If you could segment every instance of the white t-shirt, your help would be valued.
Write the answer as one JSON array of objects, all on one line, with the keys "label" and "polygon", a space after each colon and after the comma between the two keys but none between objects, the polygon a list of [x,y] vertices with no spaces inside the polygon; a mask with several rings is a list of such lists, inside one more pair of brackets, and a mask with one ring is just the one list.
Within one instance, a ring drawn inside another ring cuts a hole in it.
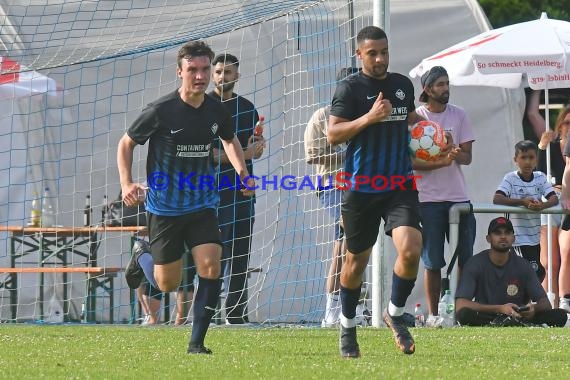
[{"label": "white t-shirt", "polygon": [[[533,171],[533,177],[528,181],[523,180],[516,171],[506,174],[497,189],[497,191],[512,199],[521,199],[529,197],[539,201],[544,196],[546,199],[550,194],[554,194],[554,190],[544,173],[537,171]],[[508,216],[513,224],[515,235],[515,239],[514,246],[533,245],[540,245],[540,224],[541,226],[540,214],[536,213],[523,214],[513,213]]]},{"label": "white t-shirt", "polygon": [[[460,165],[454,160],[450,166],[432,170],[415,170],[414,174],[422,177],[415,180],[419,191],[419,202],[442,202],[446,201],[455,202],[464,202],[469,200],[465,179]],[[416,109],[416,113],[427,119],[435,122],[441,126],[445,131],[451,134],[455,145],[457,145],[475,140],[472,128],[472,125],[463,109],[452,104],[447,104],[445,111],[440,113],[430,112],[423,104]]]}]

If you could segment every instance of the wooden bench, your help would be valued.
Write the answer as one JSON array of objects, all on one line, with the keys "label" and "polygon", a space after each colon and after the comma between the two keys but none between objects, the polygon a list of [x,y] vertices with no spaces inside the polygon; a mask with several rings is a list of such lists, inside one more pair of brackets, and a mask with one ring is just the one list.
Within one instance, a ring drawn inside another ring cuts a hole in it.
[{"label": "wooden bench", "polygon": [[44,301],[43,290],[44,279],[43,277],[45,273],[64,273],[63,288],[63,306],[64,316],[69,314],[69,304],[66,275],[72,273],[85,273],[87,276],[87,283],[85,301],[85,308],[82,322],[95,322],[96,294],[96,289],[101,288],[109,295],[109,321],[113,324],[114,298],[114,283],[113,279],[125,269],[116,267],[56,267],[0,267],[0,273],[6,273],[10,276],[5,280],[0,282],[0,288],[4,288],[9,292],[12,320],[16,321],[17,316],[18,296],[17,292],[18,288],[17,275],[22,274],[36,273],[40,274],[40,289],[39,293],[40,313],[40,319],[44,319],[44,314],[43,305]]}]

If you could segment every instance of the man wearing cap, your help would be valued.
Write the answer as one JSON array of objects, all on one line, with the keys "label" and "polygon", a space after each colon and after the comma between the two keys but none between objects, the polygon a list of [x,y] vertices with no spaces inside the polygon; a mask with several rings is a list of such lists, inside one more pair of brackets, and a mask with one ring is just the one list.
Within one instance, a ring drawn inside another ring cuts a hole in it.
[{"label": "man wearing cap", "polygon": [[511,249],[515,238],[513,226],[509,220],[503,217],[498,217],[490,222],[486,239],[492,248],[483,251],[469,259],[465,265],[456,293],[456,318],[460,325],[479,326],[523,326],[531,324],[546,325],[554,327],[563,327],[567,320],[566,310],[558,309],[553,309],[530,263],[525,259],[516,255]]},{"label": "man wearing cap", "polygon": [[[449,102],[449,79],[446,69],[440,66],[435,66],[421,76],[422,92],[419,99],[423,104],[416,109],[417,114],[440,125],[457,145],[452,145],[450,150],[441,155],[438,160],[429,162],[413,159],[412,165],[417,178],[416,182],[419,193],[420,209],[423,231],[423,246],[421,258],[425,268],[424,277],[424,286],[428,309],[427,327],[441,327],[443,319],[438,313],[438,301],[441,290],[441,270],[446,264],[444,256],[445,239],[449,237],[449,208],[458,203],[470,203],[465,180],[462,170],[462,165],[469,165],[472,160],[472,144],[475,139],[471,123],[463,109]],[[473,254],[473,245],[475,240],[476,222],[473,213],[461,214],[458,241],[458,265],[460,269]]]}]

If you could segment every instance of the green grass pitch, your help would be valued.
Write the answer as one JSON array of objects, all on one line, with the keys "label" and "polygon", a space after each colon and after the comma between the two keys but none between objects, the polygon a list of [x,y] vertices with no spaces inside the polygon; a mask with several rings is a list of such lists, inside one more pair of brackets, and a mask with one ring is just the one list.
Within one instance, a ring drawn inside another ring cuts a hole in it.
[{"label": "green grass pitch", "polygon": [[214,355],[189,355],[185,352],[191,327],[165,327],[146,328],[131,326],[75,325],[46,325],[2,324],[0,328],[0,366],[3,379],[293,379],[549,379],[570,377],[570,329],[558,328],[495,328],[411,329],[416,341],[416,354],[407,356],[397,351],[389,329],[362,328],[358,330],[359,342],[363,356],[357,360],[342,360],[338,352],[338,330],[332,329],[287,327],[283,328],[210,328],[205,344],[214,351]]}]

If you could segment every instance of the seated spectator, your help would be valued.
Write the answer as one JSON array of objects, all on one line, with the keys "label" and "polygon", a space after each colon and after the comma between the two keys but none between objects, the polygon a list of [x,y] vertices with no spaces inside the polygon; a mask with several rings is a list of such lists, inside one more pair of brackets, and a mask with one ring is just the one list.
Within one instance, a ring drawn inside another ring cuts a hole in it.
[{"label": "seated spectator", "polygon": [[530,263],[513,252],[514,230],[512,223],[504,217],[499,217],[490,222],[486,239],[491,248],[483,251],[469,259],[464,267],[455,296],[456,300],[456,320],[460,325],[477,326],[504,326],[545,325],[556,327],[563,327],[567,320],[566,311],[561,309],[553,309]]}]

